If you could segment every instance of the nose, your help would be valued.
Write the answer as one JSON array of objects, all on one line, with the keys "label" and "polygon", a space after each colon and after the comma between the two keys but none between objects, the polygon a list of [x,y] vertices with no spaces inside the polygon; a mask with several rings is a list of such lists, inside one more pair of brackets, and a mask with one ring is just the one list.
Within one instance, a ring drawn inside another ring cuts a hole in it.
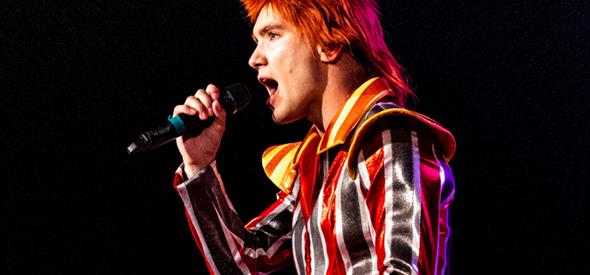
[{"label": "nose", "polygon": [[256,70],[257,70],[262,66],[266,65],[267,64],[267,60],[261,48],[261,44],[258,44],[250,57],[248,62],[250,67],[251,67]]}]

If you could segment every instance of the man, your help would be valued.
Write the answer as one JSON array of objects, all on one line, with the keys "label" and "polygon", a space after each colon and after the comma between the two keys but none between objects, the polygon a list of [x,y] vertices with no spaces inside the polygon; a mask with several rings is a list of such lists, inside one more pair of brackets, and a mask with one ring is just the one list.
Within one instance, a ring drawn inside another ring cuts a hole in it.
[{"label": "man", "polygon": [[301,274],[370,274],[385,273],[408,274],[444,274],[447,269],[449,229],[447,216],[454,192],[454,183],[448,164],[454,153],[455,143],[449,132],[425,116],[402,108],[405,98],[410,92],[400,73],[401,69],[387,48],[379,21],[376,5],[373,0],[241,0],[253,23],[253,36],[257,46],[249,60],[250,66],[257,70],[260,83],[266,87],[269,95],[267,103],[277,124],[285,124],[305,118],[314,124],[303,141],[270,147],[263,155],[263,168],[280,190],[277,201],[256,218],[243,226],[226,194],[214,161],[225,127],[225,113],[218,101],[220,91],[214,84],[199,90],[174,110],[174,114],[184,113],[206,119],[214,115],[215,121],[197,137],[179,137],[177,143],[183,162],[176,175],[175,186],[184,203],[191,230],[211,272],[216,274],[267,273],[288,266]]}]

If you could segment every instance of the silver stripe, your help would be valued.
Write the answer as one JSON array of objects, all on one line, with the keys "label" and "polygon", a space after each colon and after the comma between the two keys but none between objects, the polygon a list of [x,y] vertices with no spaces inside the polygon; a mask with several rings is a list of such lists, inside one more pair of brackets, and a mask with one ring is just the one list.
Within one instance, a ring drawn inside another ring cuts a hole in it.
[{"label": "silver stripe", "polygon": [[299,176],[297,176],[294,181],[292,189],[290,194],[289,197],[292,202],[295,202],[297,199],[299,194],[300,184],[300,180]]},{"label": "silver stripe", "polygon": [[270,213],[261,220],[256,225],[252,230],[257,230],[266,225],[271,221],[278,215],[280,214],[292,204],[292,201],[290,201],[287,196],[282,202],[281,205],[277,207]]},{"label": "silver stripe", "polygon": [[365,191],[368,191],[370,187],[370,183],[371,185],[369,174],[364,157],[365,156],[361,153],[358,158],[358,170],[361,184],[365,189]]},{"label": "silver stripe", "polygon": [[384,249],[385,255],[383,261],[384,269],[389,273],[394,272],[390,262],[392,252],[391,249],[392,238],[391,234],[392,230],[393,214],[393,200],[392,181],[393,177],[392,160],[392,148],[389,129],[382,132],[383,150],[383,154],[385,195],[384,205],[385,211],[385,220]]},{"label": "silver stripe", "polygon": [[[400,132],[396,131],[396,138],[403,141],[392,143],[391,131],[387,130],[383,132],[385,170],[386,178],[386,243],[389,247],[386,251],[386,258],[384,264],[388,272],[403,271],[418,274],[418,258],[420,242],[420,213],[421,209],[420,200],[420,164],[417,135],[413,131],[408,133],[406,129],[400,128]],[[405,139],[407,138],[411,143],[410,145]]]},{"label": "silver stripe", "polygon": [[323,194],[324,190],[323,185],[316,201],[314,209],[310,218],[308,222],[308,227],[310,231],[310,250],[312,262],[311,263],[311,274],[326,274],[327,268],[327,255],[325,239],[321,227],[321,221],[323,205]]}]

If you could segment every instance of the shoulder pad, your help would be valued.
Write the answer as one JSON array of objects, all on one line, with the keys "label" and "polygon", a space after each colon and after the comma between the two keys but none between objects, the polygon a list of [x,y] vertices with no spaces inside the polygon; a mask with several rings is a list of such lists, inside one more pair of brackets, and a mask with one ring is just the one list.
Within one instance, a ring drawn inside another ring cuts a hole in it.
[{"label": "shoulder pad", "polygon": [[348,172],[352,179],[356,177],[356,164],[358,152],[361,148],[363,137],[375,126],[379,124],[375,122],[385,120],[396,119],[402,117],[409,118],[412,128],[419,126],[425,127],[431,129],[438,146],[443,156],[444,161],[448,162],[452,159],[456,149],[456,140],[450,132],[435,121],[428,117],[419,113],[403,108],[392,108],[381,111],[370,117],[358,126],[352,138],[348,156],[346,162]]}]

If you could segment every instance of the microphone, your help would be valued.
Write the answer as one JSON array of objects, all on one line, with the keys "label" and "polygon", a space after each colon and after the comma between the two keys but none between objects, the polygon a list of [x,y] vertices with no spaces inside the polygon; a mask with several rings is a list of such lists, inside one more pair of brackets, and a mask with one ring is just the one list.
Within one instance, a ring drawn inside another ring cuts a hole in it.
[{"label": "microphone", "polygon": [[[137,139],[127,147],[128,154],[133,154],[157,148],[171,141],[180,136],[185,135],[197,136],[214,121],[215,117],[210,117],[206,120],[202,120],[197,116],[191,116],[184,114],[180,114],[177,116],[170,116],[166,124],[152,130],[147,131],[139,135]],[[251,98],[247,87],[238,83],[228,86],[221,91],[219,101],[227,114],[234,114],[246,107],[249,103]]]}]

